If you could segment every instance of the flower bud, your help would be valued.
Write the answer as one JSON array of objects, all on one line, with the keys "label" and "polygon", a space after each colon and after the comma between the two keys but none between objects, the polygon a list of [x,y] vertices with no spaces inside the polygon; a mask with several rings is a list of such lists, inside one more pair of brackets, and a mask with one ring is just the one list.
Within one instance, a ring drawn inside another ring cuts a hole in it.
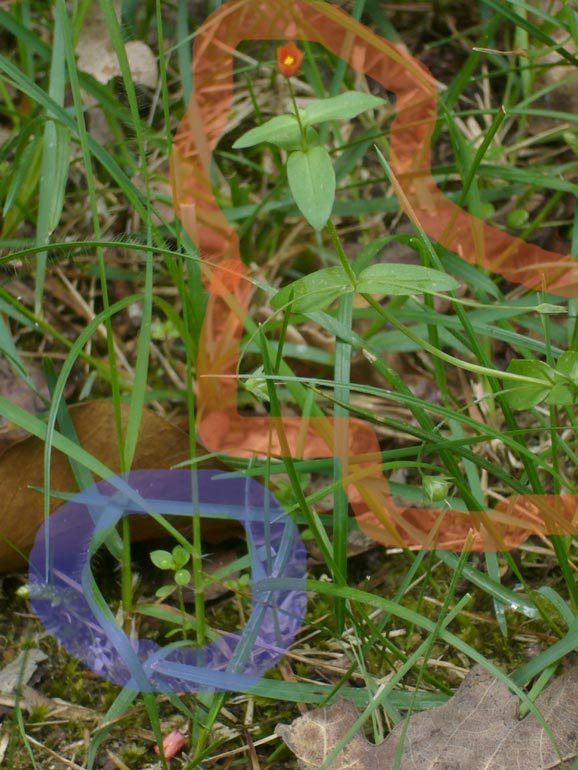
[{"label": "flower bud", "polygon": [[443,477],[424,476],[422,479],[424,494],[432,501],[437,502],[446,498],[449,491],[449,481]]}]

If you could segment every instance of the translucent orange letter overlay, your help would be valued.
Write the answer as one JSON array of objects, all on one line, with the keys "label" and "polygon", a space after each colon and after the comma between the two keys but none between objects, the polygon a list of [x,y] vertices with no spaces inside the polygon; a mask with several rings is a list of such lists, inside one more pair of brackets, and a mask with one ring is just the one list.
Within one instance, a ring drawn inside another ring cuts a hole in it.
[{"label": "translucent orange letter overlay", "polygon": [[378,440],[371,425],[354,418],[251,417],[238,414],[236,375],[242,331],[251,293],[251,284],[247,269],[240,260],[238,236],[221,211],[213,193],[209,175],[212,152],[227,121],[233,95],[233,52],[241,40],[305,40],[316,42],[396,95],[396,116],[390,131],[390,163],[401,208],[431,237],[463,258],[522,285],[572,297],[578,296],[578,265],[569,257],[538,248],[490,226],[451,203],[436,186],[430,169],[430,143],[437,116],[436,88],[433,76],[403,49],[379,37],[333,4],[295,0],[233,0],[211,15],[196,34],[193,51],[193,95],[175,138],[172,155],[172,181],[175,211],[205,258],[203,270],[209,296],[198,356],[198,432],[208,448],[236,456],[267,455],[312,458],[339,456],[342,462],[344,484],[360,528],[382,544],[462,550],[468,537],[468,547],[476,550],[511,549],[533,533],[575,532],[573,517],[578,502],[572,497],[513,496],[489,512],[397,506],[381,469]]}]

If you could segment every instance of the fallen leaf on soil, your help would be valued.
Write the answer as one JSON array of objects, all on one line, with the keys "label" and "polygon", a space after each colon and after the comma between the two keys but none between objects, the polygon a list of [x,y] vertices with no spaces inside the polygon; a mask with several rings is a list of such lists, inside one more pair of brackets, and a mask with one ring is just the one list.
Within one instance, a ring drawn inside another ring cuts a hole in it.
[{"label": "fallen leaf on soil", "polygon": [[[121,69],[110,36],[106,21],[98,0],[93,0],[90,10],[83,27],[76,50],[78,69],[91,75],[104,85],[114,77],[121,76]],[[156,58],[152,50],[143,41],[128,41],[125,45],[126,54],[133,82],[138,85],[146,86],[152,90],[156,88],[158,77]],[[120,2],[117,0],[114,5],[117,16],[120,20]]]},{"label": "fallen leaf on soil", "polygon": [[[121,69],[99,0],[93,0],[76,48],[77,64],[79,70],[93,76],[99,83],[106,84],[113,78],[122,76]],[[156,89],[158,81],[158,71],[156,57],[150,47],[140,40],[133,40],[125,43],[124,47],[133,84],[137,87],[137,99],[139,99],[139,88],[143,87],[152,91]],[[104,112],[97,104],[97,99],[81,88],[81,96],[88,109],[86,114],[90,133],[99,144],[106,145],[116,140],[115,135]],[[113,5],[117,17],[120,21],[121,0],[114,0]]]},{"label": "fallen leaf on soil", "polygon": [[[523,721],[518,718],[518,698],[499,680],[480,666],[474,666],[452,698],[442,706],[415,714],[410,719],[403,737],[404,722],[397,725],[384,742],[377,746],[368,741],[360,729],[329,765],[329,770],[393,770],[399,741],[404,740],[399,770],[511,770],[554,770],[566,768],[576,755],[578,740],[578,669],[574,668],[551,682],[535,701],[558,744],[559,754],[540,723],[531,712]],[[317,770],[322,764],[358,717],[357,709],[348,701],[340,699],[328,707],[313,711],[289,725],[277,725],[276,732],[296,755],[302,770]]]},{"label": "fallen leaf on soil", "polygon": [[38,649],[29,649],[19,653],[17,657],[0,670],[0,693],[7,694],[11,694],[15,691],[17,687],[25,685],[29,682],[36,670],[37,666],[47,658],[47,655]]},{"label": "fallen leaf on soil", "polygon": [[[550,87],[545,94],[532,102],[530,106],[534,109],[543,109],[574,114],[578,108],[578,81],[575,68],[557,50],[549,50],[535,61],[538,66],[538,74],[533,85],[534,92]],[[551,130],[566,122],[562,119],[536,115],[532,115],[529,119],[529,128],[531,132],[538,133]],[[550,36],[570,53],[576,55],[578,51],[578,46],[569,33],[560,27],[549,32]],[[553,15],[559,13],[563,7],[562,3],[557,0],[541,0],[539,6],[545,11]]]},{"label": "fallen leaf on soil", "polygon": [[[0,394],[14,403],[32,413],[46,408],[42,396],[49,400],[49,393],[42,366],[32,361],[28,361],[26,365],[26,371],[38,394],[27,385],[22,376],[18,375],[10,365],[6,357],[0,354]],[[16,442],[28,436],[26,431],[11,423],[5,418],[0,415],[0,454]],[[74,388],[74,382],[70,379],[65,390],[65,395],[70,394]]]},{"label": "fallen leaf on soil", "polygon": [[20,708],[30,713],[38,705],[46,706],[52,710],[55,705],[52,701],[41,694],[28,685],[35,673],[38,666],[44,662],[48,656],[40,650],[32,648],[20,652],[17,657],[0,670],[0,706],[12,708],[18,703]]},{"label": "fallen leaf on soil", "polygon": [[[31,549],[37,531],[43,519],[43,502],[41,493],[31,487],[43,487],[43,463],[44,443],[39,438],[32,436],[15,444],[0,456],[0,499],[2,503],[2,513],[0,517],[0,573],[24,567],[26,562],[4,539],[26,553]],[[154,412],[147,409],[142,412],[139,438],[133,464],[133,469],[168,468],[186,460],[190,455],[188,435]],[[81,446],[106,465],[116,474],[120,471],[119,455],[116,434],[112,401],[100,400],[70,407],[70,413]],[[60,452],[52,451],[51,489],[61,492],[76,492],[77,488],[68,458]],[[219,542],[227,537],[236,537],[244,530],[231,521],[224,528],[222,521],[203,519],[202,536],[210,542]],[[136,539],[147,539],[164,534],[164,530],[147,517],[139,517]],[[62,504],[62,499],[51,498],[51,513]],[[122,413],[124,428],[128,417],[128,405],[123,404]],[[210,467],[219,468],[219,463],[212,459]],[[177,525],[183,526],[182,517]]]}]

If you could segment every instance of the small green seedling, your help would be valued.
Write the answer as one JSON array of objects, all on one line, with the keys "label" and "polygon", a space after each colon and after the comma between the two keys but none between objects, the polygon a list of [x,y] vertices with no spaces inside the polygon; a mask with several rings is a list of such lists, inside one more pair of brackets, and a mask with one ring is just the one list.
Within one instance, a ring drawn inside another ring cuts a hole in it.
[{"label": "small green seedling", "polygon": [[351,119],[366,111],[384,103],[384,99],[363,92],[349,91],[337,96],[318,100],[301,109],[294,104],[294,111],[288,114],[275,117],[261,125],[248,131],[235,142],[233,149],[242,149],[266,142],[289,151],[286,168],[289,187],[299,210],[314,229],[321,230],[328,221],[334,204],[336,183],[333,165],[328,151],[319,145],[319,135],[312,126],[330,121]]},{"label": "small green seedling", "polygon": [[[288,151],[286,167],[288,184],[297,206],[309,224],[318,232],[327,225],[335,243],[337,235],[330,219],[335,199],[336,183],[334,170],[330,154],[320,143],[320,137],[314,126],[329,122],[352,119],[367,111],[385,103],[384,99],[360,91],[348,91],[332,97],[315,100],[303,109],[297,106],[291,83],[287,80],[294,109],[287,114],[277,116],[243,134],[233,145],[233,149],[246,149],[262,143],[269,143]],[[272,302],[274,308],[304,313],[322,310],[344,295],[355,292],[362,294],[385,294],[401,296],[424,293],[436,294],[454,290],[460,285],[454,278],[440,271],[420,266],[404,264],[373,264],[356,274],[349,263],[341,244],[336,243],[337,251],[341,264],[318,271],[294,282],[277,293]],[[303,55],[294,43],[278,48],[278,69],[287,78],[296,74]],[[246,383],[246,388],[262,401],[266,399],[265,390],[257,380]],[[380,162],[385,162],[379,152]]]},{"label": "small green seedling", "polygon": [[190,558],[190,554],[183,546],[177,545],[170,552],[165,550],[159,549],[151,552],[150,557],[153,564],[160,569],[165,570],[170,570],[174,572],[173,583],[162,586],[156,591],[156,596],[161,599],[164,599],[171,594],[176,591],[178,599],[179,607],[182,618],[182,632],[185,639],[187,631],[193,627],[188,619],[184,603],[183,591],[183,587],[189,584],[191,580],[191,573],[185,567]]},{"label": "small green seedling", "polygon": [[173,548],[171,552],[159,549],[151,552],[150,557],[153,564],[160,569],[165,570],[172,570],[174,573],[174,585],[167,585],[163,586],[156,591],[157,598],[164,598],[176,589],[189,584],[191,577],[189,570],[184,568],[190,558],[189,552],[183,546],[178,545]]}]

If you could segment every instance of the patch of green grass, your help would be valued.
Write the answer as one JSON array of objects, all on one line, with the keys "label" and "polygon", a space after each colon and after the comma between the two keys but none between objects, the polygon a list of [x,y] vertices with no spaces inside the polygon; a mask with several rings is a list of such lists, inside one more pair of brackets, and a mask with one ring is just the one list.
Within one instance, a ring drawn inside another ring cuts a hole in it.
[{"label": "patch of green grass", "polygon": [[[517,375],[555,367],[564,353],[578,351],[577,300],[525,289],[459,258],[423,234],[401,212],[386,160],[394,100],[367,117],[328,125],[319,132],[336,169],[337,193],[330,230],[316,233],[302,219],[285,181],[286,151],[266,144],[235,151],[231,146],[247,130],[285,110],[288,92],[274,69],[275,45],[245,42],[234,62],[237,102],[214,155],[215,194],[228,220],[235,225],[254,289],[241,345],[239,402],[247,414],[350,415],[374,425],[378,433],[381,469],[399,506],[431,507],[424,476],[449,483],[437,506],[484,512],[512,494],[577,494],[576,407],[565,398],[532,404],[513,403],[506,371],[512,359],[524,361]],[[192,459],[205,451],[195,443],[195,397],[200,331],[208,297],[199,274],[202,258],[166,205],[169,146],[190,92],[190,46],[197,24],[221,3],[199,4],[189,19],[185,3],[124,3],[120,23],[109,0],[102,2],[102,23],[120,60],[120,77],[104,85],[78,69],[73,46],[93,13],[87,4],[21,2],[0,13],[0,171],[0,353],[25,387],[30,359],[53,363],[49,413],[33,418],[1,395],[0,415],[46,439],[45,476],[50,479],[51,451],[56,445],[70,456],[79,486],[89,486],[107,466],[80,453],[59,409],[66,383],[74,372],[83,399],[105,394],[114,402],[119,465],[131,468],[145,404],[189,426]],[[380,707],[394,723],[406,713],[444,701],[471,660],[508,669],[503,678],[520,688],[576,648],[578,598],[574,536],[532,537],[514,554],[458,554],[381,548],[350,558],[350,538],[358,529],[342,487],[340,466],[331,459],[221,456],[218,460],[234,471],[263,480],[282,480],[282,497],[291,517],[308,532],[317,563],[311,566],[306,624],[286,659],[294,677],[273,670],[252,695],[229,693],[163,695],[132,692],[86,678],[82,666],[49,641],[55,676],[40,683],[44,693],[102,711],[102,725],[92,733],[85,766],[93,768],[123,724],[128,734],[119,754],[127,764],[144,761],[143,746],[129,734],[132,722],[153,732],[157,743],[175,713],[190,725],[189,759],[176,759],[177,767],[202,769],[213,754],[243,746],[242,724],[259,738],[295,713],[294,703],[322,704],[340,692],[371,711]],[[459,33],[452,31],[452,4],[431,3],[432,15],[416,23],[409,10],[386,17],[379,2],[355,0],[347,11],[384,35],[407,41],[438,77],[439,118],[432,145],[432,174],[448,198],[500,229],[553,250],[576,254],[575,178],[578,167],[575,117],[556,105],[556,83],[545,78],[544,52],[558,46],[563,61],[575,66],[576,23],[569,7],[529,14],[524,3],[484,0],[469,6]],[[343,266],[346,259],[357,275],[376,261],[408,261],[455,276],[461,289],[436,297],[418,292],[354,302],[350,291],[333,304],[278,310],[274,297],[312,272]],[[295,88],[297,100],[374,87],[320,46],[306,45],[303,69]],[[122,43],[124,37],[147,42],[161,62],[158,90],[148,93],[132,76]],[[197,592],[192,610],[199,645],[214,630],[234,630],[240,615],[224,603],[211,610]],[[134,616],[134,557],[127,526],[118,549],[120,610],[128,628]],[[9,770],[18,770],[17,753],[40,765],[47,759],[26,743],[26,723],[13,719]],[[197,585],[202,574],[200,523],[196,516],[187,567]],[[20,647],[7,618],[0,618],[0,631],[8,646]],[[213,729],[218,722],[238,731],[225,745]],[[263,766],[275,761],[280,749],[260,747]],[[344,656],[342,674],[319,663]],[[122,428],[121,401],[130,401],[128,425]],[[262,400],[241,384],[251,375]],[[540,652],[528,661],[530,639]],[[559,28],[567,32],[566,43],[556,43]]]}]

